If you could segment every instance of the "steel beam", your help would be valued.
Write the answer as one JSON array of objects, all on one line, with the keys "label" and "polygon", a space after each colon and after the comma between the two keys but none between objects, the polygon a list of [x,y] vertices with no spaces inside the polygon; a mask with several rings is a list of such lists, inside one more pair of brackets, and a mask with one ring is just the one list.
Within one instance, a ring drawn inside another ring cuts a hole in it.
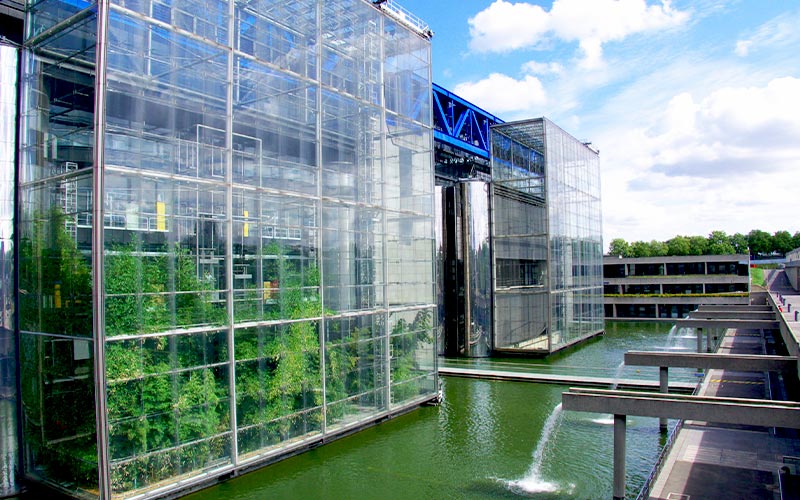
[{"label": "steel beam", "polygon": [[719,319],[742,320],[775,320],[775,313],[771,311],[730,311],[716,310],[714,311],[698,311],[690,313],[688,317],[691,319]]},{"label": "steel beam", "polygon": [[745,329],[778,329],[778,322],[774,320],[750,320],[722,319],[701,319],[687,318],[675,320],[675,324],[680,328],[688,327],[695,328],[732,328],[736,329],[740,328]]},{"label": "steel beam", "polygon": [[754,355],[692,353],[680,353],[665,351],[629,351],[624,354],[624,365],[669,367],[676,368],[692,368],[719,369],[749,372],[759,372],[764,371],[779,372],[790,371],[797,368],[798,358],[793,356]]},{"label": "steel beam", "polygon": [[767,427],[800,428],[800,403],[779,401],[680,395],[611,390],[572,388],[562,394],[562,403],[565,410],[653,417],[661,417],[741,425],[757,425]]},{"label": "steel beam", "polygon": [[753,312],[772,312],[772,308],[767,305],[725,305],[707,304],[707,305],[699,305],[697,311],[701,312],[716,311],[730,311]]}]

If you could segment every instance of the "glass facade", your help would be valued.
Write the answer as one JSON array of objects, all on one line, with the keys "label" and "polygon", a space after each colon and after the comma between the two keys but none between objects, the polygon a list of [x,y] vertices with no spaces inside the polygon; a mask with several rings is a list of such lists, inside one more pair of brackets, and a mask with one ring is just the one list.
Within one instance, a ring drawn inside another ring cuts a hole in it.
[{"label": "glass facade", "polygon": [[14,250],[15,170],[16,142],[17,84],[18,49],[0,42],[0,497],[9,496],[17,492],[19,454],[17,432],[18,425],[17,412],[18,401],[17,390],[17,350],[14,320],[15,310]]},{"label": "glass facade", "polygon": [[434,199],[429,41],[365,1],[118,0],[98,4],[49,0],[29,5],[28,40],[23,63],[20,186],[20,316],[25,474],[89,496],[121,498],[159,494],[277,457],[435,397]]},{"label": "glass facade", "polygon": [[492,171],[494,190],[493,202],[495,281],[495,348],[500,350],[552,352],[603,331],[602,237],[598,154],[594,151],[545,118],[532,120],[497,125],[492,128]]}]

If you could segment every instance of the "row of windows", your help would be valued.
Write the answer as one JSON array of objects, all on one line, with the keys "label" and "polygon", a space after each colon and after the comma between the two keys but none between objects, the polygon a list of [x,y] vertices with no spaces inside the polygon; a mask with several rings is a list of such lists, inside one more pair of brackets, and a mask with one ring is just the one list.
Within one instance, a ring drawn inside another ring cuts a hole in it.
[{"label": "row of windows", "polygon": [[692,275],[726,275],[749,276],[749,269],[747,264],[736,262],[687,262],[689,263],[643,264],[639,263],[623,264],[604,264],[603,268],[604,278],[623,278],[635,276],[669,276]]},{"label": "row of windows", "polygon": [[747,283],[733,283],[729,284],[643,284],[621,285],[604,285],[604,294],[609,295],[651,295],[672,294],[676,295],[693,294],[745,293],[748,292],[749,288]]}]

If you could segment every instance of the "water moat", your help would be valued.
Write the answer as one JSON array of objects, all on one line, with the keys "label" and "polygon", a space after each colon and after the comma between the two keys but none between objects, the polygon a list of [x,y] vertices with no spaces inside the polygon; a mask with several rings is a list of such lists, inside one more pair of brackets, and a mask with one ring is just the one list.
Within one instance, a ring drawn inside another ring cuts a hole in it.
[{"label": "water moat", "polygon": [[[612,496],[613,420],[610,415],[567,412],[560,411],[561,394],[567,386],[532,383],[494,381],[443,377],[444,400],[439,407],[425,407],[358,433],[192,495],[191,500],[334,498],[392,498],[483,499],[487,498],[606,499]],[[634,323],[608,322],[605,336],[545,359],[500,359],[480,361],[481,366],[590,374],[609,377],[658,379],[658,368],[619,367],[625,350],[692,349],[696,340],[689,334],[671,331],[669,323]],[[627,496],[634,498],[647,478],[665,441],[656,418],[632,417],[628,419],[627,476]],[[691,381],[697,378],[694,370],[673,370],[670,375],[677,380]]]}]

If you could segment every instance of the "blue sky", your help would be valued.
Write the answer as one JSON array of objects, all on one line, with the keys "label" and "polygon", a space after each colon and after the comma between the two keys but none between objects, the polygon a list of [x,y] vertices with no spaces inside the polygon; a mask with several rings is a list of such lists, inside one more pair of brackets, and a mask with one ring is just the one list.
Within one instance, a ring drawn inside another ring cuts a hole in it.
[{"label": "blue sky", "polygon": [[546,116],[579,139],[589,141],[600,150],[605,245],[616,236],[629,240],[665,240],[676,235],[706,235],[713,230],[748,233],[751,229],[800,231],[800,5],[799,1],[711,0],[678,1],[604,0],[507,1],[503,0],[397,0],[399,4],[425,21],[435,33],[432,43],[434,81],[505,120]]}]

